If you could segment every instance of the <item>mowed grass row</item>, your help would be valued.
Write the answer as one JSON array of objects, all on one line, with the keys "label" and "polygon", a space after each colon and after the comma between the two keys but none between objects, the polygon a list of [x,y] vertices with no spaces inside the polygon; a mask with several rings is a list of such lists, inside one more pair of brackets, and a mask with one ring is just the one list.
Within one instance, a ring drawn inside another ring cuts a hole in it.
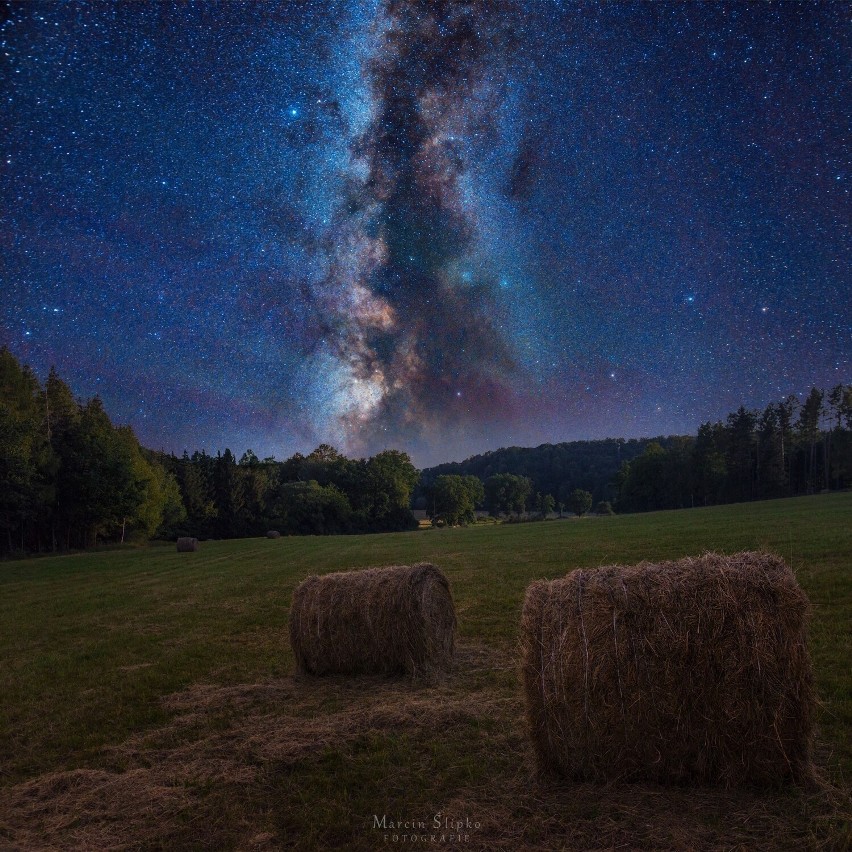
[{"label": "mowed grass row", "polygon": [[[367,536],[204,542],[197,553],[179,554],[169,545],[0,563],[0,778],[5,787],[51,771],[110,766],[109,747],[164,724],[171,714],[161,699],[195,684],[258,684],[288,677],[294,665],[287,638],[287,614],[293,589],[306,575],[356,567],[432,561],[448,575],[455,596],[461,641],[510,654],[515,644],[524,590],[531,579],[557,577],[577,567],[667,559],[713,551],[768,549],[781,554],[791,565],[814,606],[811,647],[821,701],[818,757],[829,778],[842,786],[852,773],[852,686],[849,673],[852,629],[852,493],[672,512]],[[472,784],[495,783],[487,774],[510,772],[510,760],[494,753],[487,761],[458,757],[459,746],[473,735],[488,737],[489,719],[484,716],[462,722],[456,742],[452,731],[420,740],[417,734],[376,733],[344,755],[332,749],[298,779],[301,805],[289,805],[276,821],[309,842],[314,830],[317,844],[352,839],[343,827],[338,838],[322,819],[339,826],[341,789],[375,789],[383,772],[399,778],[404,765],[405,788],[387,791],[386,800],[404,809]],[[516,673],[506,666],[470,676],[470,689],[489,688],[511,701],[517,697]],[[319,698],[315,712],[334,711],[336,698],[330,693]],[[241,803],[267,813],[270,802]],[[224,794],[217,812],[228,813]]]}]

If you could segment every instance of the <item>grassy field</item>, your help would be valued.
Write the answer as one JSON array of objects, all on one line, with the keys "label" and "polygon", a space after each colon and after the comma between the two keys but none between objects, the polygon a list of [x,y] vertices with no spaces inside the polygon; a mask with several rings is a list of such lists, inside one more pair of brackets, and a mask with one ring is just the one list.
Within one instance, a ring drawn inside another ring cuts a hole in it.
[{"label": "grassy field", "polygon": [[[849,848],[852,709],[852,493],[676,512],[371,536],[204,542],[197,553],[177,554],[172,545],[0,563],[0,848],[72,849],[126,848],[151,849],[403,848],[432,845],[487,849],[758,849]],[[535,780],[517,675],[517,627],[524,590],[530,579],[558,577],[573,568],[757,548],[776,550],[791,564],[814,606],[811,645],[821,702],[816,758],[824,782],[810,790],[761,791],[540,783]],[[432,687],[375,678],[293,679],[286,618],[293,588],[307,575],[345,568],[433,560],[450,578],[460,622],[457,665],[444,682]],[[424,822],[414,842],[407,827],[382,828],[384,823]]]}]

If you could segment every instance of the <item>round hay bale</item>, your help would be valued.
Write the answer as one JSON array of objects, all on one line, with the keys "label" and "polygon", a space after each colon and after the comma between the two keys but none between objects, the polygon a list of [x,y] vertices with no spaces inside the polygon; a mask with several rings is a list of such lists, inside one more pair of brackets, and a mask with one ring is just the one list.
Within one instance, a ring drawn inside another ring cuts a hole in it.
[{"label": "round hay bale", "polygon": [[198,541],[196,538],[188,537],[182,537],[177,539],[177,552],[193,552],[198,550]]},{"label": "round hay bale", "polygon": [[521,624],[521,649],[528,724],[540,772],[583,781],[629,780],[772,785],[786,780],[807,781],[812,775],[811,753],[815,698],[811,663],[805,640],[810,603],[782,558],[767,553],[747,552],[729,556],[712,554],[673,562],[576,570],[560,580],[533,582],[527,589]]},{"label": "round hay bale", "polygon": [[275,539],[281,537],[281,533],[276,530],[269,530],[266,534],[266,538]]},{"label": "round hay bale", "polygon": [[432,564],[423,563],[410,566],[391,566],[308,577],[295,589],[290,615],[290,638],[298,671],[306,674],[357,673],[406,674],[413,678],[429,678],[450,664],[454,650],[456,616],[448,581],[442,572]]}]

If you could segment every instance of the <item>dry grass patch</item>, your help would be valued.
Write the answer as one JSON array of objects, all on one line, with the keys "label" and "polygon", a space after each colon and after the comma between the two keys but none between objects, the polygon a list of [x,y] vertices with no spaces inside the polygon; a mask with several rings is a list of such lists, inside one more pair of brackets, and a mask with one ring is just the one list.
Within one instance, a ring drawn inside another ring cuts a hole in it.
[{"label": "dry grass patch", "polygon": [[[384,831],[374,829],[373,816],[385,814],[391,819],[420,818],[430,825],[435,817],[479,824],[461,845],[469,849],[628,849],[834,848],[842,834],[840,823],[849,803],[833,788],[771,795],[751,790],[663,787],[651,785],[543,783],[535,780],[534,759],[523,728],[523,695],[490,679],[513,674],[519,663],[515,651],[466,641],[458,648],[456,664],[443,680],[428,687],[376,676],[311,678],[299,676],[231,686],[199,684],[164,698],[164,707],[172,716],[167,724],[106,750],[103,762],[112,768],[51,773],[8,789],[0,800],[0,839],[15,849],[88,849],[222,848],[261,849],[342,847],[370,851],[385,845]],[[361,770],[367,778],[362,789],[352,783]]]}]

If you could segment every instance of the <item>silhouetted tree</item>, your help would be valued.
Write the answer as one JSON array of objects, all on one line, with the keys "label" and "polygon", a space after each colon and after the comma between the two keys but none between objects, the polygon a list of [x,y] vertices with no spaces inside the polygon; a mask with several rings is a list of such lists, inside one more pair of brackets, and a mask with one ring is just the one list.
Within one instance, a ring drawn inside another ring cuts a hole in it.
[{"label": "silhouetted tree", "polygon": [[244,485],[242,472],[238,467],[233,453],[227,447],[225,452],[217,456],[214,466],[214,491],[217,514],[215,528],[217,537],[233,537],[245,534],[246,506]]},{"label": "silhouetted tree", "polygon": [[778,408],[770,403],[763,412],[757,426],[757,467],[758,497],[782,497],[787,491],[787,480],[782,449],[783,441],[779,418]]},{"label": "silhouetted tree", "polygon": [[385,450],[369,459],[363,469],[363,482],[365,486],[367,523],[370,529],[376,531],[387,531],[405,529],[416,527],[416,522],[409,509],[412,492],[418,481],[419,474],[406,453],[395,450]]},{"label": "silhouetted tree", "polygon": [[730,415],[727,420],[728,445],[726,458],[728,491],[728,501],[735,502],[754,499],[755,495],[756,454],[755,425],[757,420],[755,413],[741,406],[736,412]]},{"label": "silhouetted tree", "polygon": [[522,514],[525,510],[527,501],[532,493],[532,482],[528,477],[505,473],[507,474],[496,474],[488,478],[484,484],[484,502],[491,515],[495,516],[513,513]]},{"label": "silhouetted tree", "polygon": [[484,489],[478,478],[470,476],[442,475],[437,478],[431,487],[431,503],[427,510],[434,521],[442,521],[449,525],[474,523],[476,517],[475,512],[476,505],[484,499]]},{"label": "silhouetted tree", "polygon": [[693,449],[692,465],[696,499],[700,504],[708,505],[720,502],[724,499],[727,476],[727,456],[728,436],[722,423],[706,423],[700,425]]},{"label": "silhouetted tree", "polygon": [[58,521],[64,526],[66,546],[86,547],[96,543],[97,537],[120,529],[125,519],[135,514],[144,501],[144,482],[134,468],[132,451],[109,421],[100,399],[95,397],[80,409],[80,417],[65,430],[58,450],[61,462],[57,487]]},{"label": "silhouetted tree", "polygon": [[591,493],[582,489],[576,489],[572,493],[570,497],[569,505],[572,511],[579,517],[587,513],[591,508],[593,499]]},{"label": "silhouetted tree", "polygon": [[[664,449],[657,442],[651,442],[646,447],[642,455],[623,466],[619,476],[619,491],[618,504],[620,510],[631,511],[649,511],[665,507],[665,472],[666,462]],[[573,501],[573,492],[568,506],[575,512]]]},{"label": "silhouetted tree", "polygon": [[318,535],[343,533],[348,531],[351,514],[351,507],[345,495],[333,484],[322,486],[314,479],[307,482],[286,482],[280,486],[275,507],[275,523],[283,533],[296,534],[311,534]]},{"label": "silhouetted tree", "polygon": [[804,444],[807,448],[806,474],[807,492],[811,493],[816,489],[819,479],[816,468],[816,446],[819,436],[820,421],[823,410],[823,392],[813,387],[801,408],[797,428]]}]

